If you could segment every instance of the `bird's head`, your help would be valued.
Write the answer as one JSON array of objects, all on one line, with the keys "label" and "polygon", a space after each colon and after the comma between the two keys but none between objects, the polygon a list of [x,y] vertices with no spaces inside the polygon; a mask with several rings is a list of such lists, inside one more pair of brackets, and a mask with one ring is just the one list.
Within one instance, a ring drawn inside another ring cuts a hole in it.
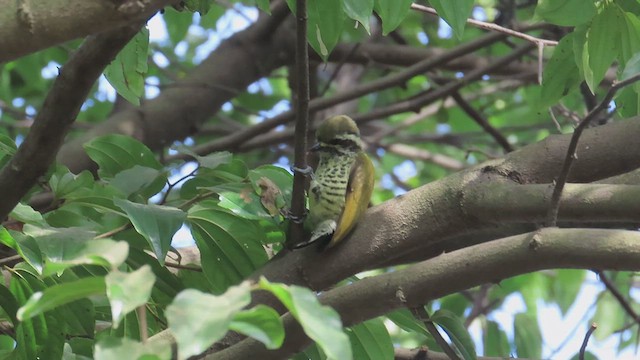
[{"label": "bird's head", "polygon": [[355,122],[349,117],[345,115],[338,115],[324,120],[319,126],[316,133],[317,144],[310,150],[315,151],[320,151],[324,150],[333,151],[337,150],[342,151],[351,151],[355,152],[363,149],[363,145],[360,136],[359,130]]}]

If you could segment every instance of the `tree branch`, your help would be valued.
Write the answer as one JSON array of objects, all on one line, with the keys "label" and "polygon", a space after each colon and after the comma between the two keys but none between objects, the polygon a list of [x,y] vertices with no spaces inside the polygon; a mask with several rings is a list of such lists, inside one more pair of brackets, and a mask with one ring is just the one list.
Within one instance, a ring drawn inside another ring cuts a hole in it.
[{"label": "tree branch", "polygon": [[0,171],[0,219],[4,219],[20,200],[36,183],[39,177],[44,175],[53,162],[66,134],[74,121],[91,88],[106,66],[139,30],[140,24],[117,29],[90,37],[86,40],[61,70],[46,98],[42,108],[36,117],[28,135],[12,159]]},{"label": "tree branch", "polygon": [[293,246],[304,241],[303,222],[306,210],[305,205],[305,188],[306,178],[310,169],[306,161],[309,114],[309,99],[310,95],[309,80],[309,64],[307,38],[307,11],[306,0],[296,0],[296,89],[294,97],[296,105],[295,145],[294,172],[291,206],[290,214],[291,218],[287,240],[287,246]]},{"label": "tree branch", "polygon": [[[501,239],[444,254],[432,259],[415,264],[401,270],[364,279],[323,293],[320,297],[321,302],[332,307],[340,313],[343,324],[349,326],[402,307],[414,307],[443,296],[486,283],[540,270],[556,268],[571,268],[584,269],[595,268],[640,271],[640,233],[633,231],[585,229],[566,229],[548,228],[533,232]],[[278,359],[290,356],[310,344],[311,340],[307,338],[294,318],[288,313],[283,316],[286,332],[285,342],[279,350],[267,351],[263,344],[253,339],[246,339],[235,345],[212,355],[208,359],[232,359],[245,358]]]},{"label": "tree branch", "polygon": [[576,128],[573,133],[565,158],[561,171],[558,177],[552,194],[551,203],[548,214],[547,221],[547,226],[555,226],[559,207],[559,200],[565,184],[567,182],[573,161],[577,156],[576,150],[578,145],[578,142],[584,130],[597,115],[608,106],[616,92],[620,89],[635,82],[640,80],[640,74],[637,74],[627,79],[613,84],[603,99],[596,107],[592,109]]},{"label": "tree branch", "polygon": [[81,0],[30,1],[0,0],[0,31],[3,35],[0,39],[0,63],[12,60],[39,50],[50,47],[63,42],[121,27],[134,22],[144,21],[158,11],[169,4],[179,2],[175,0],[119,1]]}]

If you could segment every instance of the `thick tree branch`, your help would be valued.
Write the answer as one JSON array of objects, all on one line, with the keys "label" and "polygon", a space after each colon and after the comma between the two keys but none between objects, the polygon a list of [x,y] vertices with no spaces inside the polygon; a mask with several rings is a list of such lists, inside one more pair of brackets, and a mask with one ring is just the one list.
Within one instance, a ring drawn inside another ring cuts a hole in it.
[{"label": "thick tree branch", "polygon": [[39,177],[44,175],[53,162],[63,140],[93,85],[108,64],[139,30],[140,24],[125,27],[90,37],[85,41],[61,70],[46,98],[26,138],[13,158],[0,171],[0,219],[4,219],[20,200],[36,183]]},{"label": "thick tree branch", "polygon": [[137,1],[127,0],[115,1],[93,0],[66,0],[44,1],[14,0],[0,0],[0,33],[4,34],[0,38],[0,63],[12,60],[36,51],[70,40],[105,31],[111,29],[115,29],[134,22],[143,21],[167,5],[179,2],[175,0],[157,0]]},{"label": "thick tree branch", "polygon": [[[440,297],[489,282],[498,282],[503,279],[535,271],[557,268],[598,269],[610,269],[634,271],[640,270],[640,233],[634,231],[587,229],[566,229],[549,228],[529,233],[505,238],[444,254],[397,271],[368,278],[323,293],[320,297],[321,302],[331,306],[340,313],[344,325],[349,326],[403,307],[415,307]],[[253,339],[246,339],[231,347],[212,355],[209,359],[230,359],[247,358],[278,359],[290,356],[300,351],[311,343],[290,313],[283,316],[286,332],[285,342],[280,349],[273,351],[266,350],[263,344]]]}]

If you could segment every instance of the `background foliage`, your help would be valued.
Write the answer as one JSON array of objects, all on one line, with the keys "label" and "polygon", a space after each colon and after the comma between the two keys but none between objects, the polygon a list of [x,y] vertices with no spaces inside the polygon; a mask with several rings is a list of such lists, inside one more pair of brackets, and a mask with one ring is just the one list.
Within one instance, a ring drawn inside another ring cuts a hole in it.
[{"label": "background foliage", "polygon": [[[7,216],[0,231],[5,282],[0,288],[0,358],[37,359],[195,358],[292,357],[299,359],[408,359],[418,356],[474,359],[486,356],[529,358],[553,357],[560,352],[576,358],[596,358],[589,351],[544,345],[541,328],[549,326],[540,307],[556,306],[565,315],[580,301],[581,290],[598,280],[598,295],[572,331],[587,347],[592,331],[582,334],[585,324],[596,323],[595,341],[615,341],[616,351],[628,356],[638,346],[638,299],[633,270],[639,270],[638,209],[637,140],[640,84],[621,87],[612,102],[606,100],[613,83],[636,78],[640,67],[640,4],[637,0],[559,1],[505,1],[307,0],[312,126],[327,116],[344,113],[356,118],[376,167],[376,186],[369,215],[345,245],[322,255],[311,248],[293,252],[283,249],[288,222],[284,214],[291,201],[294,109],[297,90],[293,59],[295,35],[292,13],[296,2],[188,0],[168,5],[171,1],[114,2],[101,17],[92,18],[93,0],[85,7],[69,7],[69,28],[47,26],[49,8],[20,8],[31,28],[0,21],[5,36],[0,75],[0,190]],[[572,171],[561,172],[572,130],[579,124],[589,125],[578,147]],[[498,315],[514,297],[523,301],[522,311],[504,321]],[[552,207],[560,206],[558,227],[539,231]],[[549,199],[558,179],[581,184],[568,184],[559,203]],[[172,241],[196,243],[188,249],[174,249]],[[250,337],[242,341],[228,330]]]}]

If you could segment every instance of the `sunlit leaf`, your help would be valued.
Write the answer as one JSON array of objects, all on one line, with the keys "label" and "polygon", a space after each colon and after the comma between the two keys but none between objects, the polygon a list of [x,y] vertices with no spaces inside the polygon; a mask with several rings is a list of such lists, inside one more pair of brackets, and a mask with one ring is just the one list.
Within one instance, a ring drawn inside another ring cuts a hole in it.
[{"label": "sunlit leaf", "polygon": [[171,347],[168,343],[156,342],[149,342],[145,344],[126,338],[118,338],[110,336],[105,336],[100,338],[95,347],[95,360],[133,359],[146,360],[162,360],[171,358]]},{"label": "sunlit leaf", "polygon": [[48,288],[41,292],[35,292],[26,303],[17,310],[17,317],[21,322],[59,306],[90,296],[104,294],[105,290],[105,282],[104,278],[98,277],[89,277],[72,282],[59,284]]},{"label": "sunlit leaf", "polygon": [[279,314],[273,309],[264,305],[258,305],[253,308],[243,311],[237,313],[229,325],[229,329],[253,338],[263,343],[269,349],[276,349],[280,347],[284,340],[284,328]]},{"label": "sunlit leaf", "polygon": [[107,298],[109,298],[113,320],[113,325],[116,329],[120,322],[126,314],[145,304],[149,299],[153,285],[155,280],[155,276],[147,264],[135,271],[130,273],[126,273],[118,271],[112,271],[105,277]]},{"label": "sunlit leaf", "polygon": [[169,328],[177,341],[179,356],[184,359],[201,353],[218,340],[227,332],[230,324],[236,314],[251,301],[249,283],[243,283],[230,289],[220,296],[211,295],[192,289],[185,290],[178,294],[171,305],[167,307],[166,314],[169,324]]}]

